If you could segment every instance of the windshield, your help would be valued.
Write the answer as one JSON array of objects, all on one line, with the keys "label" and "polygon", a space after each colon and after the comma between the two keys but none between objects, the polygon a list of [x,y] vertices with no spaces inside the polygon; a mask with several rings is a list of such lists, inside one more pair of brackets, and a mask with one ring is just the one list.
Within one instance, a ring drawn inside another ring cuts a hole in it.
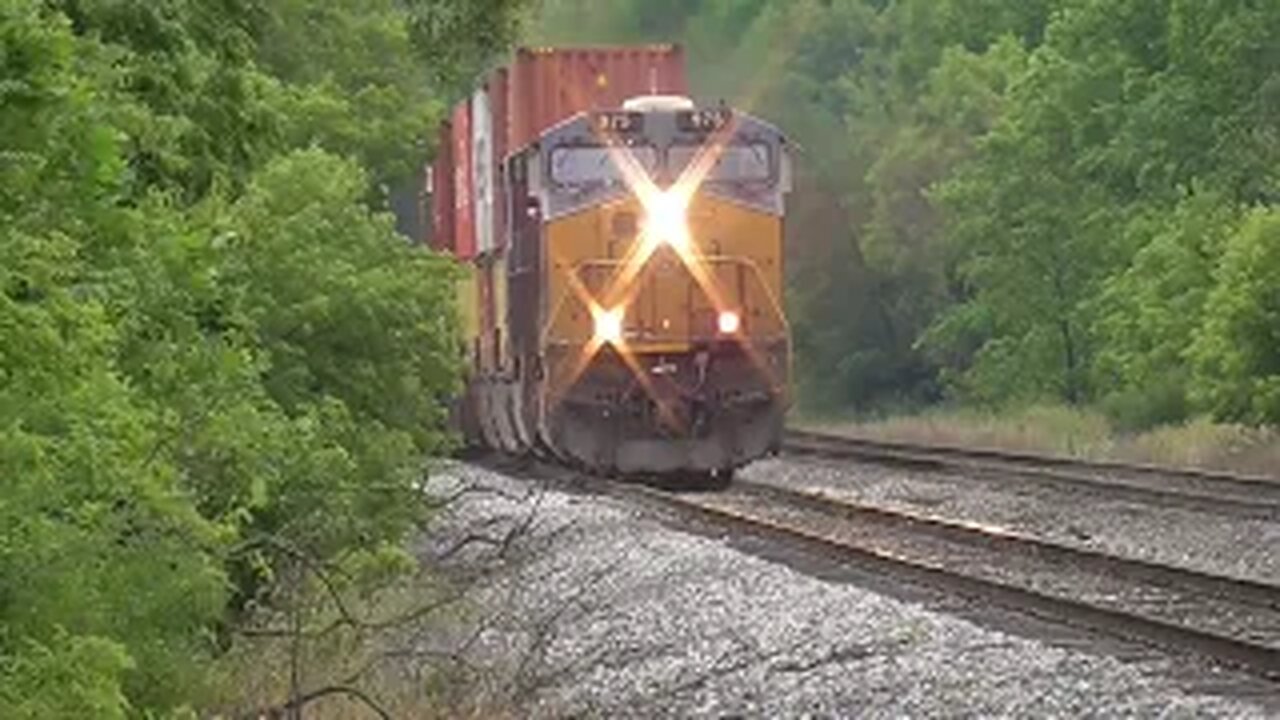
[{"label": "windshield", "polygon": [[652,174],[657,165],[657,154],[654,148],[647,146],[610,148],[601,146],[566,146],[553,149],[551,157],[551,177],[554,182],[563,185],[586,185],[617,182],[622,182],[624,178],[622,171],[615,162],[612,153],[616,152],[627,153],[637,161],[647,173]]},{"label": "windshield", "polygon": [[[768,181],[771,176],[771,168],[769,146],[763,143],[737,143],[724,146],[706,177],[707,181]],[[677,175],[685,169],[702,150],[704,146],[677,145],[670,148],[668,156],[670,172]]]}]

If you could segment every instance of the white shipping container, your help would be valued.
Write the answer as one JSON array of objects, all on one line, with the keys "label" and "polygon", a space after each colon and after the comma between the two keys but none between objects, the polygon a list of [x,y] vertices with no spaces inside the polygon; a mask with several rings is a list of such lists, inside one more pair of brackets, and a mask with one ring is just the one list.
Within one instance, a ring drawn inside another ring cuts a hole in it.
[{"label": "white shipping container", "polygon": [[494,237],[495,170],[494,157],[492,108],[486,88],[482,87],[475,92],[471,105],[472,111],[472,150],[473,196],[477,245],[477,254],[486,254],[495,248]]}]

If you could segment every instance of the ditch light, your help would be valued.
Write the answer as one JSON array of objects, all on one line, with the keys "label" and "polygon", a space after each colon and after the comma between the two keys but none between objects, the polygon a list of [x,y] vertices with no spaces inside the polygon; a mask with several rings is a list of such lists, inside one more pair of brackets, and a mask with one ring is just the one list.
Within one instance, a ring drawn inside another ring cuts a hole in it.
[{"label": "ditch light", "polygon": [[741,324],[741,318],[737,312],[729,310],[719,312],[717,321],[718,329],[721,334],[728,335],[736,334],[740,330]]}]

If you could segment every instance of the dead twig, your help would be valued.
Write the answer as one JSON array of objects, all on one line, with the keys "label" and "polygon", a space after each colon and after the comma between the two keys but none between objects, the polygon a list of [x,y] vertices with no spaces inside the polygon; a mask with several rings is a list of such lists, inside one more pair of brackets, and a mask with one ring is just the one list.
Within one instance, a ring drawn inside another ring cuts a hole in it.
[{"label": "dead twig", "polygon": [[298,715],[305,706],[323,698],[336,695],[344,695],[358,701],[384,720],[391,720],[390,713],[366,693],[358,688],[347,685],[336,684],[323,687],[298,696],[283,704],[257,709],[239,716],[240,720],[275,720]]}]

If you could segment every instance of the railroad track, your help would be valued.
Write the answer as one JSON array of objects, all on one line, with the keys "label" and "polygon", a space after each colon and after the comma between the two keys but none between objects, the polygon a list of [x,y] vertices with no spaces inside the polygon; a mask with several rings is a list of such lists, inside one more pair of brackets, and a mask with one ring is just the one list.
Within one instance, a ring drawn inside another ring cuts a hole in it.
[{"label": "railroad track", "polygon": [[1085,461],[1080,459],[987,449],[875,440],[788,429],[782,449],[791,454],[886,463],[922,465],[984,477],[1028,481],[1072,492],[1094,493],[1151,504],[1265,519],[1280,519],[1280,479],[1212,471],[1114,462]]},{"label": "railroad track", "polygon": [[878,574],[884,574],[970,598],[1180,652],[1190,652],[1280,682],[1280,587],[1062,545],[990,527],[960,523],[768,484],[740,481],[721,493],[677,493],[646,486],[616,485],[612,487],[722,526],[801,545]]}]

